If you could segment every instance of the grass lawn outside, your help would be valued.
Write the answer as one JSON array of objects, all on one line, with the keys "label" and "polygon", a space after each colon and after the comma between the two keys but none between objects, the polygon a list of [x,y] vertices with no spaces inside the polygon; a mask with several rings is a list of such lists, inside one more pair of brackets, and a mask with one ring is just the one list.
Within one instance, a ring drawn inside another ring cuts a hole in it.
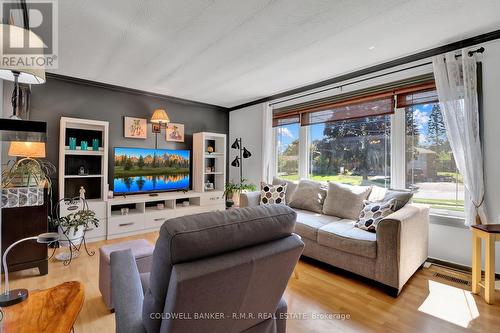
[{"label": "grass lawn outside", "polygon": [[[384,179],[372,179],[371,181],[370,177],[363,182],[363,176],[339,175],[313,175],[308,179],[321,182],[328,182],[328,181],[341,183],[353,185],[373,185],[384,186]],[[293,181],[299,180],[299,175],[288,175],[286,176],[280,176],[280,178]]]},{"label": "grass lawn outside", "polygon": [[[313,175],[310,179],[315,181],[326,182],[330,181],[335,182],[353,185],[371,185],[384,186],[384,180],[382,179],[370,180],[363,182],[363,176],[337,175]],[[413,197],[412,201],[416,203],[428,204],[434,209],[449,210],[451,211],[464,212],[464,200],[444,199],[418,198]],[[299,175],[287,175],[279,177],[288,180],[295,181],[299,180]],[[437,173],[440,175],[453,177],[457,174],[449,172],[450,173]]]},{"label": "grass lawn outside", "polygon": [[415,196],[412,200],[413,202],[418,203],[427,204],[431,206],[431,208],[438,209],[443,209],[462,212],[464,211],[464,200],[442,199],[415,198]]}]

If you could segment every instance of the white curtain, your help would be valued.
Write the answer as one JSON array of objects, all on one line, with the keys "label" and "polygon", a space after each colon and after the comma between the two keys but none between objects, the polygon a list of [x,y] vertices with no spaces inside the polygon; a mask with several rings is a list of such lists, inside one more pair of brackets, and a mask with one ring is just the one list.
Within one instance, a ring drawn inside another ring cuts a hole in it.
[{"label": "white curtain", "polygon": [[273,112],[273,108],[267,103],[263,103],[262,126],[262,169],[261,173],[263,182],[272,183],[272,177],[274,174],[274,142],[272,122]]},{"label": "white curtain", "polygon": [[[477,66],[475,56],[468,56],[468,50],[464,49],[460,57],[456,57],[454,52],[437,56],[433,58],[434,73],[439,100],[448,139],[450,143],[457,167],[464,179],[465,195],[465,224],[469,226],[479,223],[488,224],[484,199],[483,164],[479,131],[479,119],[477,89]],[[478,216],[482,222],[477,221]]]}]

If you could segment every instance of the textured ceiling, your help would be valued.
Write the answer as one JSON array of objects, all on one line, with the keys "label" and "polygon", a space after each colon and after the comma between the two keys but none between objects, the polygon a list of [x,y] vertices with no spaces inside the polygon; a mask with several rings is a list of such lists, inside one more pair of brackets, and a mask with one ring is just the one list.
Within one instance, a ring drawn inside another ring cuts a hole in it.
[{"label": "textured ceiling", "polygon": [[500,28],[500,1],[496,0],[344,0],[224,0],[63,0],[59,2],[59,67],[55,73],[229,107],[332,77],[423,50]]}]

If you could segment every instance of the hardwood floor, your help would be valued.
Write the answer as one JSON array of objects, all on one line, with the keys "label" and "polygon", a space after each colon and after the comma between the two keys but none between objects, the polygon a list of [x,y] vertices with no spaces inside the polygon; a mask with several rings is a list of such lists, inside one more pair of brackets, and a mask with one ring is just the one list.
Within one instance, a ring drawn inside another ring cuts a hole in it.
[{"label": "hardwood floor", "polygon": [[[348,274],[315,262],[301,260],[297,267],[299,278],[292,277],[285,294],[290,315],[287,325],[287,332],[422,332],[500,332],[500,292],[496,292],[496,305],[487,305],[482,298],[470,293],[470,287],[453,283],[434,276],[434,272],[443,272],[469,281],[471,276],[435,266],[428,269],[420,269],[409,282],[398,298],[393,298],[385,294],[382,290]],[[49,262],[49,275],[37,277],[35,269],[11,274],[11,288],[25,287],[31,290],[48,288],[69,280],[79,280],[85,284],[85,303],[75,325],[75,333],[115,332],[114,316],[105,307],[98,290],[98,249],[101,245],[124,241],[124,239],[99,242],[89,244],[89,248],[97,252],[93,258],[83,254],[67,268],[61,262],[53,261]],[[151,233],[126,239],[143,238],[155,243],[158,233]],[[338,314],[338,318],[330,318],[333,314]],[[329,316],[326,320],[320,316]]]}]

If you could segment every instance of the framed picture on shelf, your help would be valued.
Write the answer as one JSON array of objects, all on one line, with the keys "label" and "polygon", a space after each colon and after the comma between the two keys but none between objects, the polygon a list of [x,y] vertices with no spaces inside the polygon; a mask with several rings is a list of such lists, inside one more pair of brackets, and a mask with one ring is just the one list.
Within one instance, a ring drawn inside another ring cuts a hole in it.
[{"label": "framed picture on shelf", "polygon": [[166,134],[166,141],[180,142],[184,142],[184,124],[174,123],[169,123],[167,127]]},{"label": "framed picture on shelf", "polygon": [[147,120],[148,119],[144,118],[124,117],[124,137],[126,138],[147,139]]}]

